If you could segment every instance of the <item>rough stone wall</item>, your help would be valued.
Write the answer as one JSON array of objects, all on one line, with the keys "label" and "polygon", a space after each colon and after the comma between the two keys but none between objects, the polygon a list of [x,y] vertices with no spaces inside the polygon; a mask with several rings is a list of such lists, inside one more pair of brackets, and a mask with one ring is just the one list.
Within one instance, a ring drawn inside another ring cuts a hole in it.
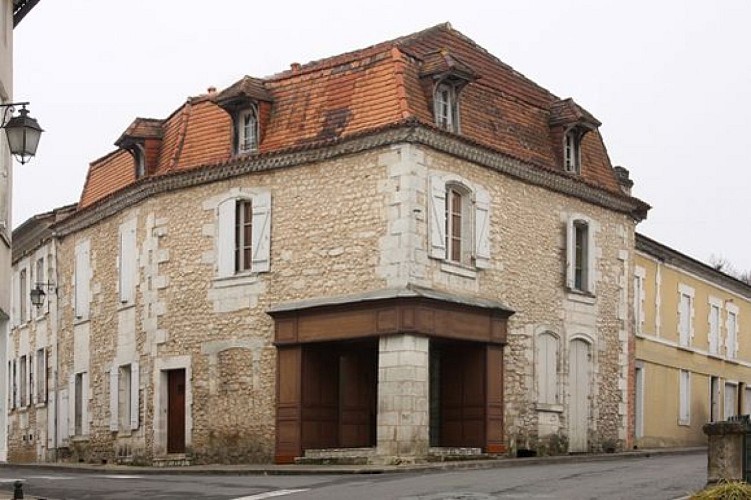
[{"label": "rough stone wall", "polygon": [[[506,436],[511,451],[542,448],[536,402],[534,338],[542,330],[552,331],[561,339],[559,357],[560,394],[567,394],[568,342],[579,335],[591,341],[593,365],[589,449],[623,446],[626,429],[626,381],[624,367],[628,354],[625,321],[632,261],[633,225],[630,217],[503,176],[486,168],[420,147],[406,144],[320,163],[256,173],[215,183],[161,194],[61,240],[58,264],[60,271],[60,382],[64,391],[74,366],[74,331],[80,327],[72,312],[74,250],[77,242],[88,238],[91,245],[91,317],[89,321],[89,436],[71,439],[66,452],[72,460],[149,462],[165,454],[163,369],[185,367],[189,394],[186,413],[187,453],[194,463],[268,462],[273,458],[276,362],[272,319],[265,313],[272,305],[295,300],[355,293],[409,283],[502,301],[517,312],[509,321],[509,342],[505,350]],[[457,271],[428,256],[428,178],[434,172],[453,173],[488,191],[491,199],[491,260],[489,269]],[[140,366],[140,426],[130,433],[109,431],[109,371],[117,355],[123,308],[118,299],[118,227],[136,217],[138,265],[135,311],[135,348]],[[254,193],[260,189],[271,192],[271,272],[217,280],[216,263],[216,201],[234,192]],[[582,214],[592,220],[596,255],[595,296],[582,298],[566,290],[566,222],[571,214]],[[549,413],[547,443],[564,452],[568,426],[565,400],[561,409]]]},{"label": "rough stone wall", "polygon": [[[574,337],[581,336],[591,343],[593,363],[589,450],[622,448],[626,445],[628,415],[627,390],[629,350],[628,317],[630,300],[629,291],[633,265],[634,223],[628,216],[515,180],[474,164],[422,148],[407,146],[398,155],[392,152],[382,158],[391,176],[382,189],[389,196],[390,232],[382,238],[382,264],[378,273],[396,284],[400,279],[421,285],[466,294],[474,294],[504,302],[517,313],[509,321],[509,342],[505,350],[505,375],[506,431],[510,450],[544,448],[548,443],[539,443],[535,379],[534,336],[542,330],[552,331],[561,339],[559,351],[559,385],[562,396],[568,393],[568,344]],[[491,206],[491,266],[484,270],[453,269],[438,260],[427,257],[429,176],[437,173],[455,175],[490,192]],[[593,298],[572,293],[566,289],[566,222],[572,214],[580,214],[592,221],[595,257],[595,292]],[[552,414],[559,427],[553,441],[565,442],[567,433],[567,402],[564,398],[562,408]],[[393,263],[401,257],[409,261],[400,274]]]}]

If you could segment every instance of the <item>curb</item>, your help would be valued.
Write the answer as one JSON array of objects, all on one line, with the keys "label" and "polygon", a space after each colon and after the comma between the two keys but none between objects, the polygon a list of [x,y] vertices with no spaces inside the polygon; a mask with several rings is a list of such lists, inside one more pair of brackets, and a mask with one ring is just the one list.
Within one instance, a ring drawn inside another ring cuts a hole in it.
[{"label": "curb", "polygon": [[511,458],[453,461],[420,464],[343,466],[329,465],[203,465],[172,467],[160,467],[58,463],[23,463],[19,464],[1,463],[0,467],[5,468],[88,472],[106,474],[129,474],[152,475],[164,474],[185,475],[324,475],[375,474],[420,472],[436,472],[458,470],[474,470],[517,467],[522,466],[568,463],[577,463],[644,458],[666,455],[682,455],[706,453],[706,447],[643,450],[604,454],[582,454],[545,457]]}]

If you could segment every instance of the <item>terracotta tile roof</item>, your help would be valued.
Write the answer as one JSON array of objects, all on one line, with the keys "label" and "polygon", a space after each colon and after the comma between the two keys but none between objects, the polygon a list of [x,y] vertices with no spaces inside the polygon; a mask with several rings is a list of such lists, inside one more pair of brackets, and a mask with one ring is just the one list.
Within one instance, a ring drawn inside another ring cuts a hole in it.
[{"label": "terracotta tile roof", "polygon": [[[161,128],[161,141],[155,167],[149,167],[149,176],[220,163],[232,159],[232,126],[230,117],[217,103],[231,109],[237,99],[260,100],[261,141],[257,153],[262,155],[297,147],[311,147],[411,120],[433,128],[432,77],[449,71],[471,81],[460,93],[461,138],[531,164],[529,168],[540,168],[564,174],[562,164],[562,128],[557,124],[570,120],[590,124],[594,129],[583,138],[581,179],[589,185],[620,194],[619,186],[601,137],[596,129],[600,122],[570,99],[562,100],[517,72],[447,24],[442,24],[417,33],[344,54],[301,65],[263,80],[247,76],[221,92],[191,98],[164,121],[136,121],[124,134],[155,133],[154,128]],[[92,164],[80,204],[83,208],[135,181],[127,154],[114,154]]]}]

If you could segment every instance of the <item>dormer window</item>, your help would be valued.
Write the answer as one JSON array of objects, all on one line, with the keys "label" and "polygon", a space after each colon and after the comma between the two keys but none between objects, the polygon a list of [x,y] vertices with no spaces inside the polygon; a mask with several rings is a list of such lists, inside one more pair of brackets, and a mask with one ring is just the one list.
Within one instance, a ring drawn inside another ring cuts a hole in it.
[{"label": "dormer window", "polygon": [[235,122],[236,140],[236,154],[242,154],[249,153],[257,151],[258,147],[258,123],[256,107],[249,107],[238,112]]},{"label": "dormer window", "polygon": [[438,127],[451,132],[459,132],[459,118],[456,86],[444,82],[437,85],[434,97],[434,116]]},{"label": "dormer window", "polygon": [[566,171],[571,173],[580,174],[581,170],[581,143],[582,135],[576,127],[566,132],[565,136],[564,153],[564,166]]},{"label": "dormer window", "polygon": [[142,146],[139,144],[132,149],[132,153],[134,157],[135,167],[135,171],[136,179],[140,178],[146,175],[146,169],[145,154]]}]

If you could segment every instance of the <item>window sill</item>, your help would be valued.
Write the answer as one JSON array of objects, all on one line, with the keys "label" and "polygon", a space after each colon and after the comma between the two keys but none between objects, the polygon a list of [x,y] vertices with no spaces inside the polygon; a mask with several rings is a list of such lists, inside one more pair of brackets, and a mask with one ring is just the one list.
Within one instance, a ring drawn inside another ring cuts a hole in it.
[{"label": "window sill", "polygon": [[567,296],[568,300],[585,304],[594,305],[596,301],[595,295],[589,292],[571,288],[568,288],[568,294]]},{"label": "window sill", "polygon": [[683,421],[679,420],[678,423],[679,426],[683,426],[688,427],[690,426],[690,421]]},{"label": "window sill", "polygon": [[226,277],[222,277],[214,278],[213,283],[213,288],[224,288],[238,286],[251,285],[257,283],[259,279],[258,273],[244,273]]},{"label": "window sill", "polygon": [[37,403],[33,406],[37,409],[43,408],[46,407],[46,403]]},{"label": "window sill", "polygon": [[90,318],[76,317],[74,317],[73,324],[75,326],[90,322]]},{"label": "window sill", "polygon": [[562,404],[538,403],[537,402],[535,410],[540,411],[560,413],[563,413],[564,409]]},{"label": "window sill", "polygon": [[130,309],[135,307],[136,305],[134,301],[124,302],[120,301],[118,305],[117,310],[118,312]]},{"label": "window sill", "polygon": [[740,364],[740,361],[735,357],[729,358],[731,357],[726,357],[725,360],[726,362],[734,364]]},{"label": "window sill", "polygon": [[691,346],[687,345],[680,345],[680,344],[676,346],[677,348],[678,349],[684,351],[689,352],[693,354],[695,352],[693,348]]},{"label": "window sill", "polygon": [[87,442],[90,440],[89,436],[81,435],[79,436],[71,436],[69,439],[70,442],[75,443],[83,442]]},{"label": "window sill", "polygon": [[707,355],[709,359],[710,358],[718,360],[725,360],[725,358],[721,355],[718,353],[708,353]]},{"label": "window sill", "polygon": [[450,261],[445,261],[441,261],[441,271],[451,274],[461,276],[466,278],[475,279],[477,278],[477,272],[476,268],[462,264]]}]

